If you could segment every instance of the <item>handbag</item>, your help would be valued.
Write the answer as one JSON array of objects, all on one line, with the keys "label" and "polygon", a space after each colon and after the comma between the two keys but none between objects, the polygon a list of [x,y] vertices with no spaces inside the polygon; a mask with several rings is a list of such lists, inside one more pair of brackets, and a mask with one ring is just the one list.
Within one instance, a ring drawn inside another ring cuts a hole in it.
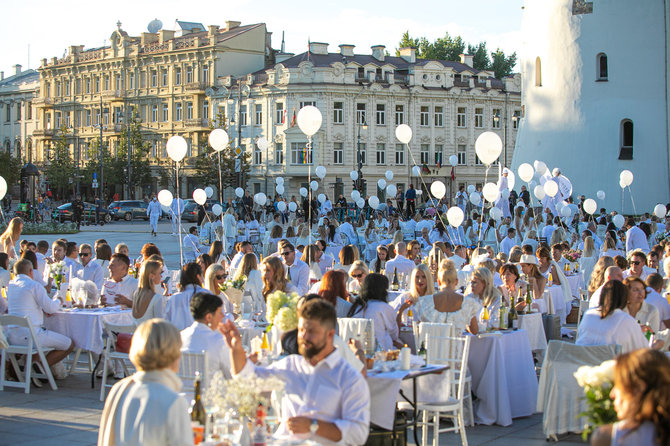
[{"label": "handbag", "polygon": [[115,346],[115,351],[119,353],[129,353],[131,345],[132,339],[133,334],[127,333],[114,333],[116,337]]}]

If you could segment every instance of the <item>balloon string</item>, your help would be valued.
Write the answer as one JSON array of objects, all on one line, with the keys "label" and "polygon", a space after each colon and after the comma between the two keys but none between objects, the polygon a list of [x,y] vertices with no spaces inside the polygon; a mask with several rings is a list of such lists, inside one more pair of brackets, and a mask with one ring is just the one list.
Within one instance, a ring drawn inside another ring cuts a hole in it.
[{"label": "balloon string", "polygon": [[[436,198],[432,193],[425,182],[423,178],[423,174],[420,169],[419,178],[419,179],[421,183],[428,193],[432,197]],[[407,148],[410,156],[414,165],[417,165],[416,160],[413,154],[409,145],[409,143],[406,143]],[[444,223],[439,208],[439,199],[438,202],[436,206],[435,205],[436,212],[438,216],[444,225]],[[445,193],[446,195],[446,190]]]},{"label": "balloon string", "polygon": [[[486,201],[483,195],[483,188],[482,190],[482,212],[480,218],[479,233],[477,243],[478,247],[482,240],[482,232],[484,216],[485,208],[485,203]],[[486,166],[484,187],[487,183],[488,172],[490,168],[490,164]],[[497,235],[496,237],[496,243],[497,241]],[[496,231],[497,233],[497,228]]]},{"label": "balloon string", "polygon": [[635,205],[633,196],[632,191],[630,185],[628,185],[628,188],[631,199],[632,204],[633,208],[634,214],[637,215],[636,207]]}]

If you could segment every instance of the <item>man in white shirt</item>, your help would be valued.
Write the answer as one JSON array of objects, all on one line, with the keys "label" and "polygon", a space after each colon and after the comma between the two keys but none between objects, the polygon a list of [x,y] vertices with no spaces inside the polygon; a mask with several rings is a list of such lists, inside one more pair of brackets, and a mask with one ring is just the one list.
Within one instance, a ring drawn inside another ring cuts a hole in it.
[{"label": "man in white shirt", "polygon": [[542,227],[541,237],[546,239],[547,243],[549,243],[554,232],[555,228],[552,224],[552,220],[548,220],[546,225],[543,229]]},{"label": "man in white shirt", "polygon": [[189,232],[183,239],[183,249],[184,261],[185,263],[194,262],[201,253],[201,248],[200,241],[197,235],[198,231],[196,226],[192,226],[189,228]]},{"label": "man in white shirt", "polygon": [[467,256],[465,246],[461,245],[457,245],[454,251],[454,255],[449,258],[454,262],[456,270],[460,270],[467,261],[466,256]]},{"label": "man in white shirt", "polygon": [[[63,335],[44,328],[44,314],[50,315],[60,310],[61,302],[57,299],[50,299],[42,285],[33,279],[33,267],[31,261],[23,259],[16,262],[13,269],[16,276],[9,284],[7,288],[8,314],[10,315],[29,318],[36,335],[36,340],[40,347],[54,350],[46,354],[46,360],[50,366],[57,364],[65,358],[74,349],[74,342],[69,338]],[[8,338],[11,344],[27,345],[30,334],[26,328],[16,327],[9,330]],[[58,378],[65,377],[58,373]]]},{"label": "man in white shirt", "polygon": [[92,247],[88,244],[81,244],[79,248],[79,254],[81,265],[82,265],[76,273],[76,277],[83,280],[94,282],[98,290],[101,290],[104,282],[104,272],[101,266],[96,262],[92,261],[93,254],[92,253]]},{"label": "man in white shirt", "polygon": [[562,243],[555,243],[551,248],[551,252],[553,260],[562,268],[565,266],[563,265],[571,263],[563,257],[563,247]]},{"label": "man in white shirt", "polygon": [[434,223],[429,214],[428,215],[427,213],[423,215],[423,219],[421,221],[417,222],[415,228],[415,232],[417,232],[421,233],[422,229],[425,227],[427,227],[430,233],[434,225]]},{"label": "man in white shirt", "polygon": [[626,278],[630,276],[640,277],[643,281],[647,279],[649,272],[645,271],[644,267],[646,264],[646,257],[645,253],[641,250],[634,250],[629,256],[630,259],[629,262],[630,267],[623,272],[623,277]]},{"label": "man in white shirt", "polygon": [[243,257],[245,254],[253,252],[253,247],[251,243],[247,241],[244,241],[239,243],[238,247],[238,251],[233,257],[230,263],[229,270],[229,276],[234,277],[236,270],[239,266]]},{"label": "man in white shirt", "polygon": [[110,279],[104,282],[102,289],[102,303],[109,305],[124,305],[128,307],[133,307],[133,302],[132,297],[138,286],[137,279],[129,276],[128,273],[130,262],[129,258],[124,254],[116,253],[112,255],[108,268],[110,273]]},{"label": "man in white shirt", "polygon": [[150,224],[152,230],[152,234],[155,238],[157,236],[158,226],[158,221],[162,213],[162,208],[155,195],[153,195],[152,199],[148,205],[147,210],[147,216],[149,216]]},{"label": "man in white shirt", "polygon": [[626,252],[628,253],[634,250],[638,249],[642,250],[645,254],[649,252],[649,248],[648,241],[646,235],[642,229],[635,225],[635,221],[632,217],[628,217],[626,224]]},{"label": "man in white shirt", "polygon": [[416,265],[413,261],[407,258],[407,248],[405,242],[399,242],[396,246],[396,257],[386,262],[385,273],[389,280],[393,280],[394,272],[401,273],[409,276]]},{"label": "man in white shirt", "polygon": [[654,273],[648,276],[646,281],[647,289],[647,296],[644,300],[658,309],[661,321],[661,329],[666,328],[670,328],[670,305],[665,296],[662,295],[664,284],[664,278],[660,274]]},{"label": "man in white shirt", "polygon": [[322,240],[318,240],[315,244],[320,248],[316,253],[316,258],[320,269],[323,274],[333,268],[334,262],[334,258],[325,252],[327,246],[326,242]]},{"label": "man in white shirt", "polygon": [[[53,263],[64,262],[67,244],[62,240],[55,240],[52,245],[52,254],[51,258],[46,259],[48,265],[45,266],[45,269],[43,277],[44,281],[47,285],[46,284],[46,289],[47,293],[50,292],[53,282],[53,278],[51,275],[51,268],[47,266]],[[65,268],[64,275],[66,276],[64,282],[67,282],[67,275],[69,272],[68,268]]]},{"label": "man in white shirt", "polygon": [[509,256],[510,250],[515,246],[515,242],[516,230],[513,228],[507,228],[507,236],[501,241],[500,246],[500,252],[501,252]]},{"label": "man in white shirt", "polygon": [[320,299],[313,299],[299,308],[298,343],[299,355],[290,355],[266,367],[256,367],[252,361],[247,360],[239,332],[232,321],[224,322],[224,336],[230,349],[233,377],[255,374],[260,377],[276,376],[286,383],[282,405],[285,416],[277,432],[278,436],[287,436],[293,439],[302,440],[312,437],[321,445],[355,445],[364,444],[369,433],[370,407],[369,389],[362,375],[347,362],[333,344],[335,334],[336,314],[333,305]]},{"label": "man in white shirt", "polygon": [[605,279],[603,285],[596,290],[591,296],[589,302],[589,308],[596,308],[600,306],[600,297],[604,284],[612,280],[616,280],[622,282],[624,278],[622,270],[616,266],[611,266],[606,269],[605,274]]},{"label": "man in white shirt", "polygon": [[405,223],[404,221],[403,230],[405,232],[414,234],[416,231],[416,226],[420,219],[420,215],[418,213],[409,218]]},{"label": "man in white shirt", "polygon": [[46,255],[49,249],[49,245],[48,242],[44,240],[40,240],[37,244],[37,249],[35,253],[37,260],[38,270],[40,277],[44,278],[44,270],[45,272],[47,262]]},{"label": "man in white shirt", "polygon": [[345,234],[348,240],[348,243],[353,244],[357,244],[357,236],[355,231],[351,223],[351,217],[347,216],[345,219],[345,222],[340,225],[339,230],[341,235]]},{"label": "man in white shirt", "polygon": [[65,256],[63,260],[65,262],[67,273],[68,271],[68,277],[67,281],[69,282],[70,272],[73,276],[81,268],[81,264],[78,261],[78,247],[76,242],[68,241],[66,244],[66,252]]},{"label": "man in white shirt", "polygon": [[304,262],[296,258],[295,248],[287,239],[281,239],[278,244],[278,250],[284,265],[289,283],[296,287],[300,296],[306,294],[309,288],[309,266]]}]

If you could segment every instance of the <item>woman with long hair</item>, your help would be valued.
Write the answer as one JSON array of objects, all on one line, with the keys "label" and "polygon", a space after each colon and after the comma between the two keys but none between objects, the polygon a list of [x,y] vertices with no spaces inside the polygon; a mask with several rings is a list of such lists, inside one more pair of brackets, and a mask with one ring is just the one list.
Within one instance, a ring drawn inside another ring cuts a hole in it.
[{"label": "woman with long hair", "polygon": [[283,231],[282,227],[278,224],[277,224],[272,227],[267,244],[267,253],[269,254],[277,252],[277,248],[279,240],[281,240],[283,236]]},{"label": "woman with long hair", "polygon": [[297,292],[297,289],[287,281],[284,266],[281,260],[277,257],[268,257],[263,260],[261,267],[263,284],[262,294],[265,301],[267,302],[267,296],[276,291],[281,291],[286,293]]},{"label": "woman with long hair", "polygon": [[624,311],[633,317],[643,329],[644,332],[651,331],[653,334],[661,329],[660,312],[655,306],[645,301],[647,294],[647,285],[643,280],[635,276],[630,276],[625,278],[623,283],[628,289],[628,301]]},{"label": "woman with long hair", "polygon": [[597,252],[595,248],[595,244],[593,239],[590,235],[584,238],[584,247],[582,255],[579,261],[580,270],[582,270],[585,283],[589,283],[591,275],[593,271],[598,258]]},{"label": "woman with long hair", "polygon": [[208,292],[218,297],[222,302],[222,312],[229,314],[234,314],[234,305],[221,290],[220,288],[226,279],[225,268],[221,265],[217,263],[214,263],[209,266],[205,272],[204,287]]},{"label": "woman with long hair", "polygon": [[433,277],[428,266],[424,264],[419,264],[411,272],[409,287],[409,291],[401,294],[390,304],[396,311],[396,320],[399,327],[402,325],[403,318],[407,317],[408,310],[411,308],[414,314],[414,317],[418,319],[420,317],[417,313],[416,304],[420,297],[434,294],[435,290]]},{"label": "woman with long hair", "polygon": [[18,217],[13,217],[10,221],[5,231],[0,236],[0,247],[8,256],[10,260],[18,259],[15,249],[15,245],[19,242],[24,224],[22,219]]},{"label": "woman with long hair", "polygon": [[379,274],[369,274],[364,280],[358,297],[348,312],[348,317],[354,317],[372,319],[374,324],[375,336],[377,342],[383,350],[390,350],[395,347],[400,348],[403,344],[399,341],[398,328],[395,318],[395,311],[387,302],[389,282],[387,277]]},{"label": "woman with long hair", "polygon": [[493,285],[493,275],[489,269],[485,267],[477,267],[473,272],[471,276],[470,283],[466,291],[466,297],[473,298],[482,305],[482,309],[480,310],[478,315],[479,331],[486,331],[489,326],[494,327],[499,327],[499,311],[502,301],[500,291]]},{"label": "woman with long hair", "polygon": [[194,322],[190,311],[190,299],[196,293],[205,290],[202,288],[203,272],[200,266],[194,262],[189,262],[182,267],[178,285],[177,286],[179,292],[171,296],[167,303],[165,311],[165,318],[176,326],[180,330],[186,328]]},{"label": "woman with long hair", "polygon": [[220,240],[215,240],[212,244],[209,251],[209,255],[213,263],[219,263],[223,260],[225,256],[222,256],[223,250],[223,244]]},{"label": "woman with long hair", "polygon": [[370,272],[367,266],[364,262],[360,260],[356,260],[351,266],[348,271],[349,281],[347,288],[350,293],[356,294],[359,292],[363,282],[365,278]]},{"label": "woman with long hair", "polygon": [[411,240],[407,245],[407,258],[413,261],[416,265],[420,264],[422,260],[421,255],[421,244],[415,240]]},{"label": "woman with long hair", "polygon": [[201,254],[197,257],[196,262],[200,266],[202,271],[206,272],[208,267],[214,263],[209,255],[209,254],[204,253],[206,254]]},{"label": "woman with long hair", "polygon": [[369,267],[369,271],[376,273],[381,274],[385,268],[386,262],[388,259],[388,248],[383,245],[379,245],[376,249],[376,257],[371,263]]},{"label": "woman with long hair", "polygon": [[520,279],[520,275],[515,264],[507,263],[500,268],[500,274],[503,284],[498,287],[504,299],[507,303],[509,305],[513,303],[518,310],[523,308],[520,304],[521,298],[525,297],[528,283]]},{"label": "woman with long hair", "polygon": [[346,317],[352,305],[348,300],[349,294],[346,288],[347,276],[343,271],[337,270],[332,270],[324,273],[318,292],[321,297],[329,302],[336,308],[337,318]]},{"label": "woman with long hair", "polygon": [[132,298],[133,302],[132,311],[132,316],[136,324],[140,324],[146,320],[156,318],[164,318],[165,312],[165,301],[164,296],[155,290],[160,289],[162,265],[160,262],[148,260],[142,263],[139,275],[138,288],[133,294]]},{"label": "woman with long hair", "polygon": [[670,360],[664,353],[648,349],[641,349],[622,354],[616,358],[614,368],[614,385],[610,393],[618,419],[614,424],[601,426],[592,436],[591,444],[595,446],[636,446],[640,445],[663,446],[670,444]]},{"label": "woman with long hair", "polygon": [[[310,238],[309,225],[308,225],[304,223],[298,227],[298,236],[296,240],[295,246],[301,245],[305,246],[309,244],[310,242]],[[325,237],[322,238],[325,240]]]},{"label": "woman with long hair", "polygon": [[112,250],[110,245],[104,243],[98,245],[95,250],[96,259],[95,257],[94,261],[102,267],[104,278],[108,279],[110,275],[108,267],[111,259],[112,254]]},{"label": "woman with long hair", "polygon": [[596,263],[594,267],[589,281],[587,290],[590,297],[593,293],[605,283],[605,272],[608,267],[615,265],[613,258],[608,256],[602,256]]},{"label": "woman with long hair", "polygon": [[334,265],[334,269],[339,269],[348,272],[350,267],[355,261],[359,259],[358,250],[355,246],[351,245],[346,245],[340,250],[339,255],[339,264]]},{"label": "woman with long hair", "polygon": [[255,253],[246,253],[243,257],[235,273],[234,279],[237,280],[244,276],[248,278],[243,291],[251,293],[253,313],[259,313],[264,315],[266,311],[266,302],[263,296],[263,280],[261,272],[258,267],[258,262]]},{"label": "woman with long hair", "polygon": [[306,246],[305,246],[300,260],[308,265],[310,273],[309,274],[310,286],[322,279],[322,275],[323,275],[318,262],[317,256],[321,249],[316,244],[311,244]]}]

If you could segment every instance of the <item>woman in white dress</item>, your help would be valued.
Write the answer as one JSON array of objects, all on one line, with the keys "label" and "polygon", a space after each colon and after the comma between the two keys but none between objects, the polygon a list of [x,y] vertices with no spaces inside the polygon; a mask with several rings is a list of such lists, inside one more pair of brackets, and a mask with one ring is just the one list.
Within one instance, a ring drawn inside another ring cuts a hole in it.
[{"label": "woman in white dress", "polygon": [[587,236],[584,240],[584,247],[582,255],[579,261],[579,265],[580,269],[583,273],[584,281],[585,283],[589,283],[592,272],[598,259],[593,238],[591,236]]},{"label": "woman in white dress", "polygon": [[386,262],[388,259],[388,248],[383,245],[378,245],[376,251],[376,258],[370,263],[369,270],[372,272],[381,274],[385,268]]},{"label": "woman in white dress", "polygon": [[222,302],[222,311],[226,314],[234,315],[234,305],[220,289],[221,285],[225,282],[226,278],[225,269],[221,264],[214,263],[207,268],[205,272],[204,287],[207,290],[212,294],[218,297]]},{"label": "woman in white dress", "polygon": [[[421,317],[417,313],[416,303],[420,297],[434,294],[435,290],[433,277],[427,265],[423,264],[418,264],[412,271],[410,278],[409,291],[401,294],[394,300],[390,303],[396,312],[396,320],[399,327],[403,325],[403,320],[407,320],[409,310],[412,309],[414,319],[417,320]],[[411,321],[408,323],[411,325]]]},{"label": "woman in white dress", "polygon": [[642,349],[617,356],[614,366],[614,385],[610,393],[618,421],[613,424],[604,425],[598,428],[591,437],[591,444],[595,446],[627,446],[650,445],[668,445],[670,440],[670,359],[662,352],[646,349]]},{"label": "woman in white dress", "polygon": [[490,270],[485,267],[477,267],[472,273],[469,286],[466,290],[466,297],[474,298],[482,305],[482,309],[478,313],[477,319],[479,326],[479,331],[485,331],[490,327],[499,327],[499,311],[502,301],[500,291],[493,285],[493,276]]},{"label": "woman in white dress", "polygon": [[354,294],[358,294],[365,278],[370,272],[367,266],[364,262],[358,260],[352,263],[348,271],[349,280],[347,284],[347,288],[348,292]]},{"label": "woman in white dress", "polygon": [[500,274],[503,284],[497,288],[501,291],[504,300],[509,306],[512,302],[519,311],[525,307],[520,304],[527,292],[527,282],[520,280],[520,275],[517,266],[511,263],[506,263],[500,269]]},{"label": "woman in white dress", "polygon": [[246,253],[243,257],[241,262],[235,273],[234,280],[238,280],[243,276],[247,276],[247,281],[244,288],[244,292],[251,295],[252,312],[264,316],[266,311],[266,302],[263,296],[263,280],[261,272],[258,267],[258,262],[255,253]]},{"label": "woman in white dress", "polygon": [[236,227],[236,220],[233,208],[231,205],[227,210],[223,218],[223,228],[225,243],[224,249],[227,254],[231,253],[235,244],[237,228]]},{"label": "woman in white dress", "polygon": [[110,273],[108,268],[110,260],[111,260],[112,252],[110,245],[106,244],[99,244],[96,248],[96,258],[93,260],[97,263],[102,267],[103,273],[105,279],[109,279]]},{"label": "woman in white dress", "polygon": [[156,290],[160,290],[162,265],[160,262],[148,260],[143,263],[140,270],[138,288],[133,294],[132,298],[133,302],[132,311],[132,315],[134,322],[138,325],[147,320],[155,318],[164,318],[165,314],[165,299],[163,295]]},{"label": "woman in white dress", "polygon": [[642,327],[643,331],[651,331],[653,334],[661,329],[660,314],[657,308],[645,301],[647,295],[646,284],[639,277],[629,276],[622,282],[628,287],[628,301],[624,311],[633,317]]},{"label": "woman in white dress", "polygon": [[[525,254],[521,256],[520,263],[521,269],[527,280],[527,285],[530,289],[534,300],[542,298],[547,282],[547,280],[543,274],[542,275],[538,268],[538,261],[536,257],[532,255]],[[525,310],[525,302],[523,302],[523,307],[520,309]]]},{"label": "woman in white dress", "polygon": [[310,243],[310,239],[309,226],[303,223],[298,228],[298,236],[297,238],[294,246],[301,246],[299,245],[305,246],[309,244]]},{"label": "woman in white dress", "polygon": [[23,220],[19,217],[13,217],[10,221],[7,227],[0,237],[0,247],[8,256],[10,261],[16,260],[18,258],[15,250],[15,245],[19,242],[24,225]]}]

